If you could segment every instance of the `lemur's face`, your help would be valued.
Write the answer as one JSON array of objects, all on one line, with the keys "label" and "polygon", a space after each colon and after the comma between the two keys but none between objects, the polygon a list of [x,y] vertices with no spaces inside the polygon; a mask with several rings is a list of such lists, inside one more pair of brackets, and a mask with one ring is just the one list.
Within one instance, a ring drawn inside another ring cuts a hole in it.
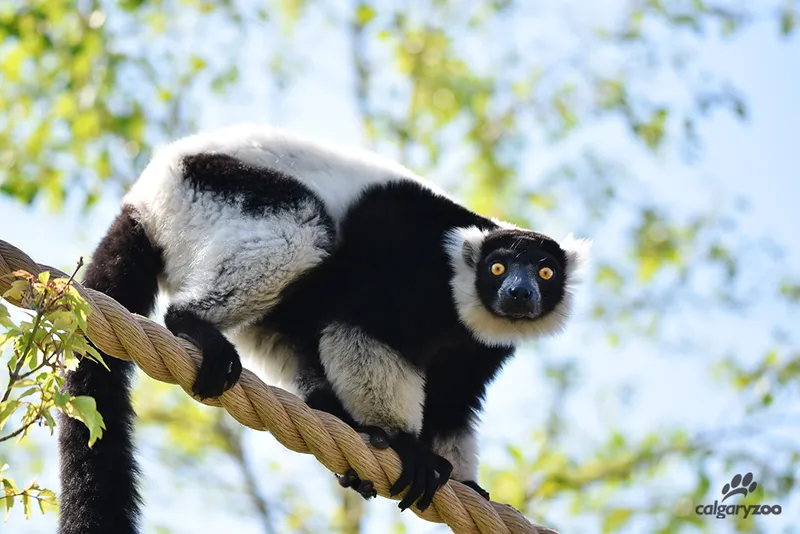
[{"label": "lemur's face", "polygon": [[481,244],[480,256],[476,266],[476,288],[481,302],[494,315],[513,320],[533,320],[552,312],[563,298],[565,289],[566,255],[555,241],[547,237],[533,232],[518,230],[501,230],[490,233]]},{"label": "lemur's face", "polygon": [[572,307],[572,294],[580,278],[581,267],[588,256],[590,242],[569,236],[560,242],[532,231],[510,227],[485,230],[474,227],[456,228],[447,236],[446,247],[452,268],[451,293],[459,319],[478,340],[489,345],[510,345],[545,334],[555,334],[563,329]]}]

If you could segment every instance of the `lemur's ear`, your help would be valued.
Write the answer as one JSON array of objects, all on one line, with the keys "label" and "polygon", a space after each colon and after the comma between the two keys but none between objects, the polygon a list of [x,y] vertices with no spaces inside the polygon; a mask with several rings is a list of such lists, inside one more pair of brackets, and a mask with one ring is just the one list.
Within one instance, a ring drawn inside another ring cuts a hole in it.
[{"label": "lemur's ear", "polygon": [[462,253],[464,261],[467,266],[474,269],[477,264],[479,258],[480,248],[472,242],[465,240],[462,246]]},{"label": "lemur's ear", "polygon": [[446,240],[447,246],[450,250],[450,254],[452,259],[460,257],[467,268],[472,269],[476,266],[480,258],[480,254],[481,246],[488,232],[477,227],[472,226],[465,228],[458,228],[451,231]]}]

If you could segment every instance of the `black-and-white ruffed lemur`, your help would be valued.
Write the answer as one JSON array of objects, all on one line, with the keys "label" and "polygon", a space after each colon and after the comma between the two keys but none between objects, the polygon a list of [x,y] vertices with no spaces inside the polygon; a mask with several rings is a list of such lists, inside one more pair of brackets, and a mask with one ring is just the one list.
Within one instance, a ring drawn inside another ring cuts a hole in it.
[{"label": "black-and-white ruffed lemur", "polygon": [[[193,390],[200,397],[216,397],[236,382],[242,369],[239,352],[278,378],[314,408],[333,413],[369,436],[373,444],[391,446],[400,456],[404,469],[392,492],[409,489],[399,507],[428,507],[435,491],[451,476],[488,496],[477,484],[476,421],[487,386],[520,341],[562,330],[571,307],[573,287],[588,251],[587,242],[569,236],[560,244],[547,236],[479,216],[400,165],[363,151],[326,145],[271,128],[245,125],[189,136],[159,149],[123,201],[122,210],[95,251],[83,284],[106,293],[137,314],[151,314],[160,288],[170,297],[164,325],[173,333],[193,341],[204,354]],[[133,442],[134,413],[129,399],[132,363],[106,357],[110,372],[86,359],[66,379],[69,393],[94,396],[107,428],[103,437],[89,450],[87,430],[78,420],[61,419],[61,534],[129,534],[137,531],[139,508]],[[375,490],[351,472],[339,481],[369,497]]]}]

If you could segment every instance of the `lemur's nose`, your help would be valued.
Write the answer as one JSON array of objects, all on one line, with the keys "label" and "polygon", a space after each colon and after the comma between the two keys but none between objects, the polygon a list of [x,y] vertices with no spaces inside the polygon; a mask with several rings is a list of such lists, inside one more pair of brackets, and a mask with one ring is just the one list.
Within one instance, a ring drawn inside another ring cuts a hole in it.
[{"label": "lemur's nose", "polygon": [[513,286],[508,289],[508,293],[512,298],[521,300],[525,299],[529,299],[532,295],[532,290],[529,285],[525,284],[526,285],[519,285]]}]

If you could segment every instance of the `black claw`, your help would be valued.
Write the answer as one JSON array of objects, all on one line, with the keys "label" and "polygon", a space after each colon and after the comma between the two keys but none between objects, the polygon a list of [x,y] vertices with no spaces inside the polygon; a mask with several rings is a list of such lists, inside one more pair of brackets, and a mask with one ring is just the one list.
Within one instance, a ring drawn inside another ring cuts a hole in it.
[{"label": "black claw", "polygon": [[390,489],[390,495],[397,495],[407,488],[408,490],[399,503],[399,508],[404,511],[417,501],[418,508],[423,511],[431,504],[434,494],[448,479],[452,470],[452,463],[434,453],[414,436],[407,433],[401,432],[389,440],[390,444],[400,457],[402,464],[402,472]]},{"label": "black claw", "polygon": [[360,479],[355,471],[351,469],[345,473],[337,477],[339,485],[344,488],[349,488],[360,482]]},{"label": "black claw", "polygon": [[438,457],[438,461],[436,467],[436,469],[439,475],[439,484],[437,487],[437,489],[442,486],[447,482],[451,476],[453,470],[453,466],[451,462],[446,459],[442,457]]},{"label": "black claw", "polygon": [[484,489],[480,486],[474,481],[463,481],[462,483],[467,486],[474,490],[487,500],[490,500],[490,494]]},{"label": "black claw", "polygon": [[428,482],[426,478],[426,467],[423,462],[418,462],[416,466],[415,475],[410,487],[406,494],[400,502],[399,505],[400,510],[403,511],[411,506],[416,501],[425,494],[427,488]]},{"label": "black claw", "polygon": [[415,468],[416,458],[412,456],[404,455],[398,451],[401,457],[401,461],[403,466],[401,474],[390,489],[390,496],[394,496],[399,494],[413,482]]},{"label": "black claw", "polygon": [[361,481],[356,490],[366,501],[377,496],[377,491],[374,486],[373,482],[369,481]]},{"label": "black claw", "polygon": [[225,385],[224,390],[226,391],[231,388],[237,383],[241,376],[242,370],[243,372],[243,367],[237,353],[236,359],[230,362],[227,377],[227,381]]},{"label": "black claw", "polygon": [[437,481],[433,480],[429,480],[426,486],[424,493],[417,503],[417,507],[420,511],[424,511],[431,505],[433,497],[436,491],[440,486]]},{"label": "black claw", "polygon": [[366,500],[368,500],[377,496],[377,492],[372,481],[362,481],[354,470],[352,469],[337,477],[340,485],[345,488],[350,488],[357,492]]}]

